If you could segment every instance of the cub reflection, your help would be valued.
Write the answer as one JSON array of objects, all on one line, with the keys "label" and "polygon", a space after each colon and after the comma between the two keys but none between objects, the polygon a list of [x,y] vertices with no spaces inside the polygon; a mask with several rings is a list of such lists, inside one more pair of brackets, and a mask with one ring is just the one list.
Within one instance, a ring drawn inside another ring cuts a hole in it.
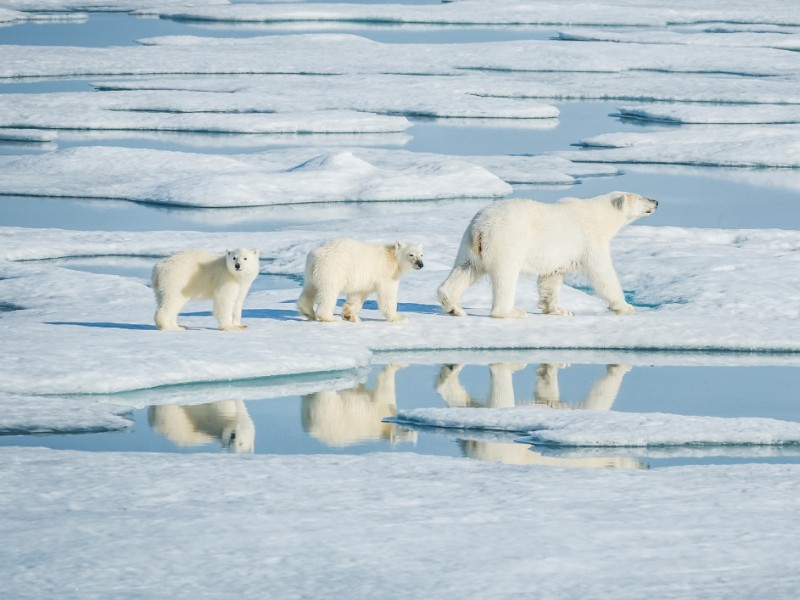
[{"label": "cub reflection", "polygon": [[373,390],[361,384],[352,388],[336,391],[322,391],[304,395],[302,399],[302,424],[305,431],[313,437],[327,445],[341,447],[351,445],[362,441],[384,439],[392,443],[407,442],[416,442],[417,436],[416,432],[398,427],[391,423],[384,423],[383,419],[397,415],[395,383],[395,374],[406,365],[390,364],[383,367],[378,376]]},{"label": "cub reflection", "polygon": [[155,431],[179,446],[195,446],[207,444],[218,439],[223,449],[239,453],[254,453],[255,427],[243,401],[239,400],[227,400],[203,404],[191,405],[170,405],[150,406],[148,410],[148,421]]},{"label": "cub reflection", "polygon": [[[624,375],[631,370],[632,366],[617,364],[607,365],[605,374],[596,381],[582,402],[574,404],[561,401],[558,383],[558,371],[570,365],[564,364],[541,364],[538,368],[533,402],[516,400],[513,385],[513,374],[528,365],[518,363],[497,363],[489,365],[490,387],[487,398],[483,400],[470,394],[459,381],[459,374],[465,365],[442,365],[436,380],[436,390],[449,407],[511,408],[516,406],[535,405],[558,409],[610,410],[619,392]],[[465,456],[479,460],[501,462],[511,464],[534,464],[567,467],[614,468],[646,468],[646,463],[640,459],[629,457],[593,457],[567,458],[546,456],[534,451],[527,444],[494,442],[462,439],[458,443]]]}]

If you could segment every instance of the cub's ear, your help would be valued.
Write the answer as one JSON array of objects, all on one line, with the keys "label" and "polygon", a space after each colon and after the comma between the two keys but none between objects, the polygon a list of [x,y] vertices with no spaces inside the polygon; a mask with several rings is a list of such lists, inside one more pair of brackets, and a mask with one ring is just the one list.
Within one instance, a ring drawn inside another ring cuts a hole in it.
[{"label": "cub's ear", "polygon": [[624,206],[626,195],[621,193],[614,196],[611,200],[612,205],[619,210],[622,210]]},{"label": "cub's ear", "polygon": [[403,244],[399,241],[395,241],[394,245],[395,249],[395,251],[399,251],[402,245]]}]

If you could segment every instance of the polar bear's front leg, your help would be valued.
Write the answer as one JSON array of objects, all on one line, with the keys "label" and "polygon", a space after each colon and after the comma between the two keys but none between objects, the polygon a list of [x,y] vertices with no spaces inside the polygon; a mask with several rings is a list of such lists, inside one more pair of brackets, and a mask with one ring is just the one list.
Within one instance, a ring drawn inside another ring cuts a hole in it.
[{"label": "polar bear's front leg", "polygon": [[561,316],[573,316],[572,311],[559,307],[561,287],[563,283],[563,273],[558,273],[538,277],[538,288],[540,300],[538,306],[545,314]]},{"label": "polar bear's front leg", "polygon": [[220,330],[227,331],[236,331],[240,329],[234,322],[234,309],[238,295],[238,291],[227,285],[220,288],[214,296],[213,301],[213,313],[218,321]]},{"label": "polar bear's front leg", "polygon": [[524,318],[527,316],[525,312],[519,309],[514,306],[517,284],[519,276],[519,270],[506,268],[491,273],[493,297],[491,316],[497,318]]},{"label": "polar bear's front leg", "polygon": [[239,291],[239,294],[233,308],[232,319],[233,327],[242,330],[247,329],[247,326],[242,323],[243,303],[248,290],[247,286]]},{"label": "polar bear's front leg", "polygon": [[377,297],[379,308],[384,314],[388,322],[401,322],[409,320],[406,317],[397,313],[397,301],[399,281],[394,281],[380,287],[377,292]]},{"label": "polar bear's front leg", "polygon": [[607,301],[610,309],[618,314],[630,314],[634,312],[634,308],[625,300],[623,291],[611,259],[610,250],[606,253],[597,253],[585,269],[588,276],[597,295]]}]

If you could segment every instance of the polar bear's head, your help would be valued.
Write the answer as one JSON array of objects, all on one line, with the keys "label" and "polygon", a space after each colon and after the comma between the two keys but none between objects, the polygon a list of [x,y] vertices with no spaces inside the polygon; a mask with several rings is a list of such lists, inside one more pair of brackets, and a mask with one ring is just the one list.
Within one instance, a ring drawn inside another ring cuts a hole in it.
[{"label": "polar bear's head", "polygon": [[422,245],[397,241],[395,244],[395,252],[400,268],[404,271],[411,269],[420,270],[423,266],[423,250]]},{"label": "polar bear's head", "polygon": [[226,250],[226,262],[229,272],[238,277],[246,276],[249,277],[255,277],[259,271],[259,253],[258,249],[237,248],[232,250]]},{"label": "polar bear's head", "polygon": [[656,200],[650,199],[634,193],[624,192],[612,192],[609,196],[612,205],[617,209],[623,213],[623,218],[627,224],[639,218],[652,214],[656,210],[658,203]]}]

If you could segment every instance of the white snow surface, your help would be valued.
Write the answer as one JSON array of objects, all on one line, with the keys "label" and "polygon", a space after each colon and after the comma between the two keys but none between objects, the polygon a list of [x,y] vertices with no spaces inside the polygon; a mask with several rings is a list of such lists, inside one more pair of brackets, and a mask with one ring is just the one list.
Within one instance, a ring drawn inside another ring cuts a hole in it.
[{"label": "white snow surface", "polygon": [[688,416],[660,413],[635,413],[594,410],[558,410],[534,407],[473,409],[452,407],[399,410],[397,416],[389,420],[404,426],[505,431],[529,435],[524,439],[534,444],[579,447],[626,447],[732,445],[800,445],[800,423],[760,418],[731,418]]},{"label": "white snow surface", "polygon": [[645,132],[631,132],[603,134],[581,140],[580,145],[585,147],[579,151],[559,151],[558,155],[576,162],[644,163],[732,167],[767,167],[800,168],[800,126],[796,125],[755,125],[735,127],[720,125],[700,125],[691,127]]},{"label": "white snow surface", "polygon": [[800,507],[800,465],[749,465],[639,470],[583,470],[503,465],[402,453],[361,456],[259,456],[92,453],[4,448],[0,450],[0,533],[4,541],[0,554],[5,591],[17,598],[84,597],[214,598],[236,594],[282,598],[397,598],[413,596],[444,598],[483,597],[614,598],[726,596],[791,599],[799,586],[797,532],[791,517]]},{"label": "white snow surface", "polygon": [[[504,196],[511,192],[511,186],[482,167],[466,159],[396,150],[365,149],[335,150],[304,148],[235,155],[198,154],[168,151],[92,146],[33,156],[0,156],[0,193],[14,195],[119,199],[159,204],[204,207],[255,206],[317,202],[354,201],[427,200],[447,198]],[[568,169],[572,163],[566,160],[562,165]]]},{"label": "white snow surface", "polygon": [[789,0],[770,2],[769,6],[757,5],[741,0],[727,2],[719,0],[703,0],[696,2],[681,0],[666,5],[655,0],[617,0],[575,4],[542,0],[461,0],[453,2],[420,5],[386,4],[323,4],[265,5],[240,3],[223,6],[152,9],[143,10],[139,13],[204,21],[254,22],[359,22],[419,24],[506,25],[632,25],[662,27],[671,24],[684,24],[719,22],[789,25],[800,25],[800,19]]},{"label": "white snow surface", "polygon": [[662,104],[650,104],[637,106],[623,106],[619,108],[618,115],[623,118],[636,120],[680,124],[795,124],[800,123],[800,105],[764,105],[748,106],[745,110],[742,106],[730,105]]}]

